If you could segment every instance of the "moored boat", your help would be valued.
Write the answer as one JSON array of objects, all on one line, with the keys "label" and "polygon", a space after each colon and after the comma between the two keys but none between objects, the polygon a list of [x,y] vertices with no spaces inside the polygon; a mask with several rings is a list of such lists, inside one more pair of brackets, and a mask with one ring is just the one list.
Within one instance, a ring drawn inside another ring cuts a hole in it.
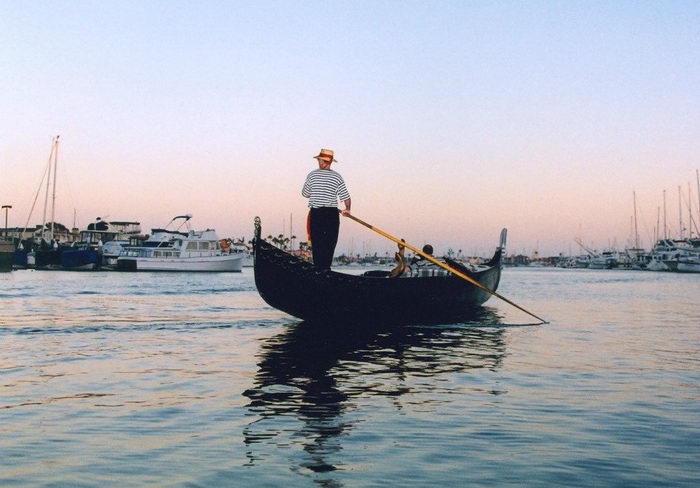
[{"label": "moored boat", "polygon": [[88,225],[86,229],[80,232],[80,240],[64,251],[61,256],[61,268],[65,270],[83,270],[114,269],[116,265],[116,260],[121,251],[129,244],[129,239],[141,233],[139,222],[107,221],[97,218],[95,222]]},{"label": "moored boat", "polygon": [[[214,229],[207,229],[203,231],[195,231],[189,228],[187,232],[177,230],[168,230],[167,226],[163,229],[152,229],[152,235],[140,246],[130,246],[124,249],[117,259],[117,269],[121,271],[177,271],[200,272],[240,272],[243,255],[229,252],[224,252],[220,246],[220,241]],[[175,217],[171,222],[181,219],[185,220],[182,225],[187,223],[192,216],[188,214]]]},{"label": "moored boat", "polygon": [[242,267],[253,267],[254,263],[254,259],[252,250],[247,245],[242,242],[238,241],[239,242],[233,242],[230,246],[231,252],[240,254],[243,256],[242,261]]},{"label": "moored boat", "polygon": [[[397,323],[430,323],[456,321],[473,314],[474,310],[486,301],[491,295],[487,292],[453,275],[418,276],[390,278],[388,271],[369,271],[361,275],[352,275],[329,270],[318,270],[314,265],[276,247],[262,239],[260,220],[256,218],[254,246],[254,272],[257,289],[262,298],[271,306],[299,318],[309,321],[343,322],[352,321],[379,321]],[[502,258],[505,248],[505,232],[503,232],[501,242],[492,259],[484,265],[472,269],[454,262],[448,264],[494,292],[498,287],[502,268]]]},{"label": "moored boat", "polygon": [[679,258],[676,267],[676,272],[687,273],[700,273],[700,256],[688,256],[686,257]]},{"label": "moored boat", "polygon": [[0,271],[12,271],[13,260],[14,248],[13,242],[8,240],[0,239]]}]

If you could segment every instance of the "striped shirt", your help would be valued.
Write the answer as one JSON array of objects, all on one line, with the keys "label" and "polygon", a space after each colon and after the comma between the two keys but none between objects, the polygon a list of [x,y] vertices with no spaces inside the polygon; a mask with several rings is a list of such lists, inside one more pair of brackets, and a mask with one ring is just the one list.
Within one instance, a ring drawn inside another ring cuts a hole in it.
[{"label": "striped shirt", "polygon": [[302,195],[310,200],[308,204],[309,208],[332,207],[338,207],[338,198],[342,201],[350,199],[350,195],[348,191],[341,175],[333,170],[317,169],[310,172],[307,177],[302,190]]}]

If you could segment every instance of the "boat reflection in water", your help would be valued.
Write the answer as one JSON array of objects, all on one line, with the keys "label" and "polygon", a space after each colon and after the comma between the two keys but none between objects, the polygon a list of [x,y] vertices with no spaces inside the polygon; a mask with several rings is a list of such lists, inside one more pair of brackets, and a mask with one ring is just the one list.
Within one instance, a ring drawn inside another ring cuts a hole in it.
[{"label": "boat reflection in water", "polygon": [[[432,377],[485,368],[492,370],[499,368],[506,353],[506,345],[501,317],[487,307],[474,312],[469,322],[444,326],[363,327],[358,329],[344,328],[340,330],[330,324],[298,323],[282,333],[268,339],[262,344],[254,386],[243,394],[251,400],[248,407],[255,420],[244,427],[244,441],[248,446],[249,463],[254,464],[265,455],[255,455],[255,445],[263,443],[259,451],[267,451],[269,447],[288,449],[296,445],[302,450],[297,466],[292,466],[292,471],[322,473],[344,468],[338,454],[344,442],[349,442],[347,435],[359,419],[351,413],[380,397],[388,398],[397,410],[414,407],[428,394],[433,402],[443,394],[464,393],[462,388],[451,391],[450,386]],[[502,392],[490,391],[494,396]]]}]

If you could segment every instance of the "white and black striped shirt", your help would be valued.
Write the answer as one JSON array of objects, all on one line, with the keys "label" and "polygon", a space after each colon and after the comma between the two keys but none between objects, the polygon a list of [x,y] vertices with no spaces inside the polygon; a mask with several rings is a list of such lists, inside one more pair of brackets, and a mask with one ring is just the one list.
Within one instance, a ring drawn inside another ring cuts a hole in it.
[{"label": "white and black striped shirt", "polygon": [[337,199],[344,201],[350,199],[350,195],[348,191],[341,175],[333,170],[316,169],[309,173],[304,184],[302,191],[302,195],[309,199],[308,206],[312,208],[327,207],[338,207]]}]

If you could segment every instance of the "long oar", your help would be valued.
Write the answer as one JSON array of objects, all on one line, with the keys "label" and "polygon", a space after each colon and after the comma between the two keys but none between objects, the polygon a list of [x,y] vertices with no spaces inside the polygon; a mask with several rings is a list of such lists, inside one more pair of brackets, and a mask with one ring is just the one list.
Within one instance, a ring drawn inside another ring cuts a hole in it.
[{"label": "long oar", "polygon": [[405,242],[389,234],[378,228],[367,223],[351,214],[346,214],[347,217],[370,229],[392,241],[407,248],[420,255],[431,262],[474,285],[492,295],[502,300],[533,317],[545,324],[548,322],[487,287],[472,278],[448,265],[436,259],[432,256]]}]

